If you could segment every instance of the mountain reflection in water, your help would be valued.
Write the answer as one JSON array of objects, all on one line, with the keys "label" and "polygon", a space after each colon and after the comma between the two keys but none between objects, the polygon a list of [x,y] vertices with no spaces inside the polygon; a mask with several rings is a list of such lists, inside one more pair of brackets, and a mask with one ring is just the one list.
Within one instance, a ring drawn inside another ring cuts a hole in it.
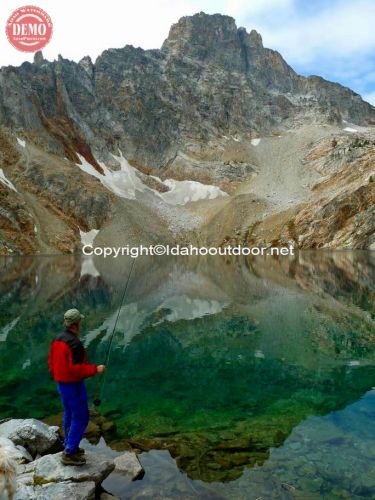
[{"label": "mountain reflection in water", "polygon": [[[168,450],[180,471],[186,472],[187,480],[208,489],[208,494],[237,498],[252,484],[259,496],[271,491],[269,498],[294,498],[293,491],[319,495],[331,493],[370,498],[375,491],[370,468],[375,456],[374,446],[364,444],[375,437],[370,422],[374,415],[373,393],[370,389],[374,386],[375,256],[370,252],[303,252],[293,257],[226,260],[219,258],[138,258],[124,303],[120,304],[132,260],[82,259],[74,256],[15,258],[0,258],[0,361],[2,368],[0,399],[0,417],[49,417],[60,412],[60,402],[46,369],[46,355],[50,341],[61,328],[61,318],[65,309],[76,306],[86,315],[82,336],[94,363],[103,360],[116,320],[119,315],[102,400],[101,413],[117,425],[116,433],[110,425],[104,438],[112,447],[121,450],[129,443],[146,453],[151,450]],[[333,470],[341,451],[351,458]],[[166,495],[185,493],[166,491]],[[134,491],[143,485],[131,485]]]}]

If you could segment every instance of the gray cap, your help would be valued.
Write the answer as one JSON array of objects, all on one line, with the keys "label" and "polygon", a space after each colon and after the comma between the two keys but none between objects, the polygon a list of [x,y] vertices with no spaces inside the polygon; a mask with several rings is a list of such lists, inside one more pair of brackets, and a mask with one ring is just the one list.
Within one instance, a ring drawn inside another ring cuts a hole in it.
[{"label": "gray cap", "polygon": [[69,326],[83,319],[84,319],[84,317],[78,310],[73,308],[66,311],[64,315],[64,325],[68,327]]}]

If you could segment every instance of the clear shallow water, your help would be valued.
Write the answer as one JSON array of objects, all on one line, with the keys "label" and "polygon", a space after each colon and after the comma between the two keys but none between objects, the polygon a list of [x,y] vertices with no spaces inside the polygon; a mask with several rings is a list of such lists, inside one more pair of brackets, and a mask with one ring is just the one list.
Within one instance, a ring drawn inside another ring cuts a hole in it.
[{"label": "clear shallow water", "polygon": [[[374,406],[375,256],[360,252],[315,252],[290,258],[225,261],[221,259],[137,259],[127,296],[121,308],[102,397],[101,414],[117,424],[117,432],[104,435],[111,447],[120,450],[129,442],[144,452],[139,456],[147,471],[144,480],[129,484],[112,477],[105,484],[123,498],[278,498],[372,498],[375,494],[373,474],[375,455]],[[49,342],[60,328],[63,310],[75,306],[86,314],[83,336],[92,360],[99,363],[104,359],[132,261],[81,260],[74,257],[5,258],[0,261],[0,360],[2,371],[0,386],[0,417],[30,416],[44,418],[60,412],[60,405],[53,383],[49,382],[45,361]]]}]

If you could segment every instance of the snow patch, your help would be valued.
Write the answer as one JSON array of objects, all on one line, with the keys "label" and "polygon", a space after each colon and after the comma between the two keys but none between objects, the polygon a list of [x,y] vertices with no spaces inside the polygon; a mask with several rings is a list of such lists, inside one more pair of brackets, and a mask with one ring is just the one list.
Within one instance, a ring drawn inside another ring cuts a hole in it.
[{"label": "snow patch", "polygon": [[9,333],[11,332],[18,322],[19,321],[20,317],[18,317],[9,323],[0,330],[0,342],[5,342],[7,339]]},{"label": "snow patch", "polygon": [[255,138],[251,140],[251,144],[254,146],[260,145],[259,144],[261,139],[259,138]]},{"label": "snow patch", "polygon": [[18,192],[17,190],[11,181],[8,180],[5,175],[3,169],[0,168],[0,182],[1,182],[10,189],[11,189],[16,192]]},{"label": "snow patch", "polygon": [[214,300],[192,299],[185,294],[178,296],[169,298],[165,300],[157,307],[151,311],[149,310],[140,308],[138,304],[134,303],[123,305],[107,318],[103,322],[99,327],[89,332],[84,339],[84,343],[86,347],[101,335],[103,335],[99,342],[103,342],[109,341],[116,324],[116,346],[127,346],[135,336],[141,332],[150,314],[167,308],[172,311],[154,324],[155,325],[165,321],[174,322],[180,320],[190,320],[204,316],[216,314],[223,310],[228,304]]},{"label": "snow patch", "polygon": [[356,360],[352,360],[347,362],[347,366],[353,367],[356,366],[360,366],[360,361]]},{"label": "snow patch", "polygon": [[88,232],[85,232],[81,230],[80,231],[81,242],[83,246],[88,245],[92,245],[95,239],[99,232],[99,230],[93,229]]},{"label": "snow patch", "polygon": [[163,183],[163,182],[160,177],[152,175],[149,176],[149,177],[156,180],[161,183]]},{"label": "snow patch", "polygon": [[254,354],[254,357],[257,358],[261,359],[265,358],[265,357],[264,353],[260,350],[256,350]]},{"label": "snow patch", "polygon": [[115,334],[122,334],[123,336],[122,340],[116,340],[115,346],[126,346],[131,342],[132,338],[140,332],[143,324],[148,314],[147,314],[146,310],[139,310],[137,303],[131,303],[122,306],[106,319],[104,321],[99,327],[89,332],[84,339],[84,343],[86,347],[100,335],[104,332],[105,334],[101,340],[101,342],[109,341],[115,327],[116,326]]},{"label": "snow patch", "polygon": [[[138,176],[135,169],[131,166],[123,156],[121,151],[119,150],[120,156],[111,155],[120,163],[120,171],[108,171],[112,174],[110,184],[116,194],[123,197],[130,199],[136,199],[136,191],[143,192],[152,190],[146,186]],[[102,163],[100,163],[104,170],[108,168]],[[120,192],[116,193],[116,189]]]},{"label": "snow patch", "polygon": [[96,267],[94,263],[93,257],[87,257],[82,260],[80,277],[86,276],[88,275],[96,278],[96,277],[100,276],[100,274]]},{"label": "snow patch", "polygon": [[163,182],[170,190],[167,192],[159,194],[166,202],[175,205],[184,205],[189,202],[198,201],[204,199],[214,199],[218,197],[228,196],[226,193],[216,186],[206,185],[196,181],[177,181],[170,179],[168,179]]},{"label": "snow patch", "polygon": [[345,129],[344,127],[344,131],[352,132],[353,133],[358,132],[358,130],[350,127],[346,127]]},{"label": "snow patch", "polygon": [[190,320],[208,315],[213,315],[219,313],[226,307],[227,303],[221,303],[215,300],[192,299],[185,295],[180,296],[171,297],[163,302],[158,309],[169,309],[173,311],[164,318],[172,323],[179,320]]},{"label": "snow patch", "polygon": [[120,156],[111,155],[120,163],[120,169],[116,171],[113,171],[106,166],[103,162],[98,162],[103,169],[104,175],[100,173],[82,156],[78,154],[81,164],[77,164],[78,167],[85,172],[99,179],[104,186],[115,194],[123,198],[130,199],[136,199],[136,191],[142,191],[150,190],[141,180],[137,175],[134,168],[130,166],[120,151]]},{"label": "snow patch", "polygon": [[23,363],[22,367],[22,371],[23,370],[31,366],[31,361],[32,360],[28,359]]},{"label": "snow patch", "polygon": [[23,140],[19,138],[17,138],[17,141],[20,146],[24,148],[26,147],[26,141]]},{"label": "snow patch", "polygon": [[176,205],[183,205],[189,202],[205,199],[214,199],[220,196],[229,196],[225,192],[215,186],[203,184],[196,181],[177,181],[172,179],[168,179],[163,182],[158,177],[154,177],[170,189],[168,192],[161,193],[146,186],[138,176],[135,169],[131,166],[119,150],[120,156],[111,155],[120,163],[120,169],[116,171],[112,171],[102,162],[98,162],[103,169],[104,175],[98,172],[92,165],[87,162],[85,158],[78,154],[81,164],[76,164],[81,170],[99,179],[102,184],[113,193],[123,198],[130,199],[136,199],[136,195],[145,192],[151,193],[157,198],[161,199],[169,204]]}]

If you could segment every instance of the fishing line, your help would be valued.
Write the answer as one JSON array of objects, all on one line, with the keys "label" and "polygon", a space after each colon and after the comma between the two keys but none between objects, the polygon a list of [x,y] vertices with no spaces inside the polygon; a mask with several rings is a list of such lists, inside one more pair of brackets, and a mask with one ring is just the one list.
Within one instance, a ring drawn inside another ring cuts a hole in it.
[{"label": "fishing line", "polygon": [[128,287],[136,259],[134,257],[131,267],[122,297],[113,329],[112,334],[111,332],[110,338],[105,357],[104,365],[106,366],[106,369],[99,379],[96,387],[94,393],[94,397],[93,402],[94,406],[101,406],[101,400],[100,396],[104,387],[105,377],[107,370],[114,336],[119,318],[122,307],[125,299]]}]

